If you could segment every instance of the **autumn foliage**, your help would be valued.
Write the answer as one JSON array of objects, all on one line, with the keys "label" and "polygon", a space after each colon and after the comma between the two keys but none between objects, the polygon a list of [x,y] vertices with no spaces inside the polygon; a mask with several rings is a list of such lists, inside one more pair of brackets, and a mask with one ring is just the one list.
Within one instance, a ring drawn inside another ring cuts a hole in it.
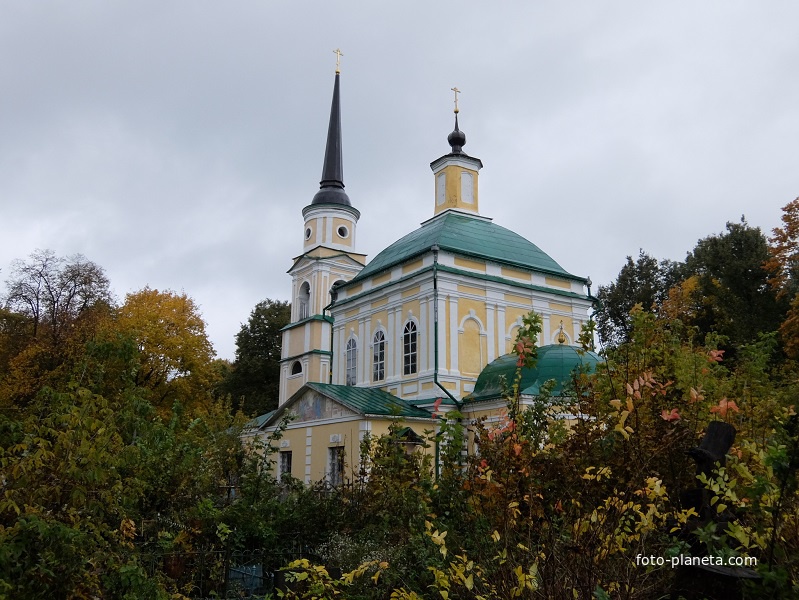
[{"label": "autumn foliage", "polygon": [[[622,280],[602,297],[608,303],[644,282],[651,285],[636,303],[606,310],[600,325],[611,339],[595,372],[576,370],[557,397],[546,384],[535,398],[520,394],[521,370],[535,365],[540,318],[532,313],[524,321],[515,344],[518,372],[506,385],[506,409],[499,419],[473,421],[437,402],[438,428],[425,433],[426,453],[410,451],[399,420],[386,437],[364,440],[359,478],[343,488],[309,487],[291,479],[274,480],[270,446],[245,450],[239,441],[245,418],[232,412],[199,310],[187,294],[145,288],[116,303],[101,270],[81,257],[61,260],[39,252],[11,273],[0,328],[0,598],[184,598],[225,594],[231,557],[243,551],[258,551],[263,572],[281,574],[282,588],[262,591],[288,598],[420,599],[595,598],[646,599],[668,597],[675,588],[676,571],[668,566],[639,564],[636,556],[754,557],[758,579],[746,589],[747,598],[799,597],[799,419],[795,405],[799,390],[799,285],[799,199],[786,206],[783,224],[768,241],[747,223],[728,224],[727,233],[701,240],[684,265],[629,259]],[[713,421],[735,427],[735,441],[724,459],[698,471],[699,444]],[[65,289],[66,295],[32,295],[31,281]],[[202,567],[180,561],[199,554],[218,557]],[[85,286],[69,287],[78,272],[86,275]],[[579,339],[587,349],[595,340],[588,329]],[[723,264],[729,249],[737,249],[733,264]]]}]

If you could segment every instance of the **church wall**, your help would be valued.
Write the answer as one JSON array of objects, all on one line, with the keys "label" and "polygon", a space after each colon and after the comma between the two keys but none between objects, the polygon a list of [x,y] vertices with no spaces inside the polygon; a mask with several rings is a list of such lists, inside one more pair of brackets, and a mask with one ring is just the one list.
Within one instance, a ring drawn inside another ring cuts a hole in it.
[{"label": "church wall", "polygon": [[[297,375],[290,375],[291,368],[293,361],[289,361],[284,367],[287,371],[285,382],[285,398],[281,398],[281,403],[289,398],[298,391],[305,382],[305,376],[309,365],[306,363],[303,367],[303,372]],[[300,361],[301,363],[306,361]]]},{"label": "church wall", "polygon": [[531,279],[531,274],[530,272],[517,269],[510,267],[502,266],[500,269],[501,276],[506,278],[518,280],[525,283],[530,283]]},{"label": "church wall", "polygon": [[[588,301],[561,300],[546,291],[513,286],[512,276],[521,283],[545,285],[545,275],[507,268],[493,263],[439,252],[439,264],[457,267],[461,272],[438,271],[439,320],[439,380],[458,397],[471,391],[479,371],[489,362],[511,351],[519,321],[533,309],[544,317],[544,331],[538,340],[539,344],[550,343],[563,318],[565,332],[572,344],[581,322],[587,320]],[[413,399],[437,393],[438,388],[432,385],[435,352],[432,259],[431,254],[390,270],[345,290],[339,300],[344,302],[332,310],[336,323],[336,352],[341,354],[334,358],[334,383],[344,384],[346,367],[343,357],[346,341],[353,332],[358,341],[358,385],[380,387],[391,393]],[[404,326],[410,316],[418,324],[417,373],[404,375],[402,336]],[[373,354],[372,341],[379,326],[386,334],[386,378],[381,381],[372,381]],[[505,281],[486,280],[485,275],[499,277],[501,273]]]},{"label": "church wall", "polygon": [[[324,479],[328,475],[329,461],[329,448],[338,447],[343,448],[345,464],[345,478],[352,478],[352,464],[357,466],[359,458],[359,419],[345,422],[323,425],[316,425],[310,429],[311,435],[306,437],[306,447],[310,452],[311,456],[306,458],[304,475],[310,477],[310,481],[316,481]],[[319,452],[319,448],[326,449]]]},{"label": "church wall", "polygon": [[[352,418],[332,423],[317,423],[313,421],[291,424],[285,430],[281,439],[273,442],[273,446],[279,451],[292,451],[292,476],[306,483],[323,480],[328,477],[329,471],[330,448],[339,447],[343,449],[345,462],[344,477],[345,481],[352,481],[357,477],[360,466],[360,444],[366,434],[376,438],[388,434],[392,421],[388,419]],[[408,423],[419,435],[423,435],[424,430],[433,428],[433,423]],[[272,471],[277,474],[279,454],[274,455],[276,462]],[[263,439],[267,439],[268,433],[263,433]],[[433,452],[432,448],[423,451]]]},{"label": "church wall", "polygon": [[481,329],[479,323],[475,320],[471,318],[467,318],[464,323],[462,329],[459,333],[461,337],[459,343],[459,363],[461,374],[465,376],[476,378],[487,362],[486,336],[481,334]]},{"label": "church wall", "polygon": [[554,277],[546,276],[544,279],[546,285],[563,289],[571,291],[571,282],[563,279]]},{"label": "church wall", "polygon": [[292,329],[289,333],[287,358],[297,356],[305,352],[308,347],[306,342],[310,341],[310,332],[307,324],[305,327],[301,326]]},{"label": "church wall", "polygon": [[486,271],[486,262],[470,259],[454,256],[454,264],[456,267],[468,269],[483,273],[487,272]]}]

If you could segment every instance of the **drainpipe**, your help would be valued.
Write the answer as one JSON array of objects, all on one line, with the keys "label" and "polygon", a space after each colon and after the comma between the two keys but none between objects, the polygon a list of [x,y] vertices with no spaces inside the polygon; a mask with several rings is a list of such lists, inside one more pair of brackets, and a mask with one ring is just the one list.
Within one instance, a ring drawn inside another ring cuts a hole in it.
[{"label": "drainpipe", "polygon": [[[586,278],[587,293],[587,297],[591,302],[592,313],[589,316],[589,322],[594,322],[594,315],[596,315],[600,303],[598,298],[592,296],[591,291],[592,282],[590,276]],[[591,350],[594,351],[595,350],[595,346],[593,337],[592,336],[591,345]]]},{"label": "drainpipe", "polygon": [[[331,313],[330,334],[330,360],[329,379],[328,383],[332,383],[333,367],[332,369],[334,347],[333,342],[334,335],[333,328],[332,315]],[[323,308],[322,317],[326,316],[326,311],[330,309],[335,303],[337,299],[337,285],[334,283],[330,290],[331,302]]]}]

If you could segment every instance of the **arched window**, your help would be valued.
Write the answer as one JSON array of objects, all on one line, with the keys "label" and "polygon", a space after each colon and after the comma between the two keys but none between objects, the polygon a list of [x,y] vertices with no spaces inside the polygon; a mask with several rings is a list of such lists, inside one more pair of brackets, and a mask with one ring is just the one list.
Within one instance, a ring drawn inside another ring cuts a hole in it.
[{"label": "arched window", "polygon": [[417,370],[417,329],[416,325],[412,320],[405,324],[403,335],[403,348],[404,366],[403,371],[404,375],[416,374]]},{"label": "arched window", "polygon": [[329,294],[329,301],[332,302],[337,298],[337,288],[346,283],[344,280],[338,280],[333,283],[330,289]]},{"label": "arched window", "polygon": [[377,331],[374,337],[373,344],[373,381],[383,381],[385,378],[385,334],[381,331]]},{"label": "arched window", "polygon": [[299,361],[295,361],[292,365],[291,372],[292,375],[302,374],[302,365]]},{"label": "arched window", "polygon": [[354,338],[350,338],[347,343],[346,348],[346,385],[351,386],[355,386],[357,381],[357,343]]},{"label": "arched window", "polygon": [[307,281],[301,285],[298,299],[299,303],[298,321],[310,317],[310,287]]}]

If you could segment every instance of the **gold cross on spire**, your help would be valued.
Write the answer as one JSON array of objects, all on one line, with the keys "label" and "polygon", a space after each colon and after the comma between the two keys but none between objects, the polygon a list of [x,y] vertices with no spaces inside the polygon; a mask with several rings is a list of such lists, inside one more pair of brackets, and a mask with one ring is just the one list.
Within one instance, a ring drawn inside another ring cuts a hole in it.
[{"label": "gold cross on spire", "polygon": [[462,93],[461,92],[457,87],[454,87],[450,89],[454,92],[455,96],[454,104],[455,104],[454,112],[457,114],[459,112],[458,105],[458,93]]},{"label": "gold cross on spire", "polygon": [[340,49],[336,48],[333,52],[337,55],[336,62],[336,71],[335,71],[338,75],[340,72],[340,59],[343,55],[343,54]]}]

